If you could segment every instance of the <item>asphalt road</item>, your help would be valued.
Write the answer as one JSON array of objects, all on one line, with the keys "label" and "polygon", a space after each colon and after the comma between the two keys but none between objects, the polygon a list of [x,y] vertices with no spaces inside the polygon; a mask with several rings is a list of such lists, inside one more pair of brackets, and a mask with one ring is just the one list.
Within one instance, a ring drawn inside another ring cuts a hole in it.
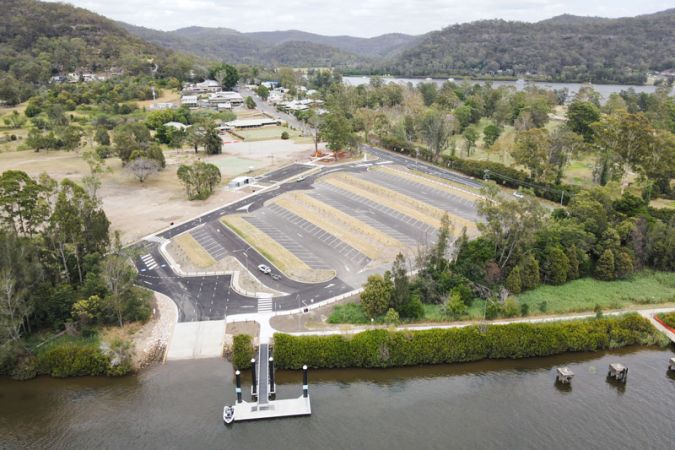
[{"label": "asphalt road", "polygon": [[[273,299],[272,311],[287,310],[322,301],[353,290],[359,286],[353,286],[338,278],[320,283],[304,283],[287,278],[268,260],[220,222],[220,216],[241,212],[252,212],[262,208],[265,202],[288,191],[311,189],[316,178],[326,173],[337,171],[363,172],[367,169],[366,165],[356,163],[336,168],[324,169],[299,182],[293,180],[210,212],[184,223],[172,227],[155,235],[167,239],[202,225],[211,235],[218,236],[218,242],[243,264],[267,287],[286,294]],[[162,293],[175,300],[179,311],[179,321],[219,320],[228,315],[258,312],[258,299],[236,293],[231,287],[231,277],[227,275],[182,277],[174,272],[159,250],[159,242],[145,241],[136,245],[140,254],[134,261],[139,272],[138,284]],[[424,171],[432,175],[474,187],[480,187],[480,183],[475,180],[383,150],[367,147],[368,152],[385,161],[391,161],[404,166]],[[264,175],[263,180],[273,181],[287,179],[308,170],[308,166],[295,164]],[[277,280],[256,270],[259,264],[269,265],[281,277]],[[385,221],[385,217],[375,215]],[[346,263],[342,256],[340,262]]]}]

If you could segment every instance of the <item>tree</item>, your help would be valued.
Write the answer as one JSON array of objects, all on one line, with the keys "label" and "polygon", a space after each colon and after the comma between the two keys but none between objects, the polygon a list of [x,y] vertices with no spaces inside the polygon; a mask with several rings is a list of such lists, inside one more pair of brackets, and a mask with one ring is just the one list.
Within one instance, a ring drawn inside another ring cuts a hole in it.
[{"label": "tree", "polygon": [[595,276],[599,279],[607,281],[613,280],[615,276],[615,259],[612,250],[608,249],[602,253],[596,264],[595,271]]},{"label": "tree", "polygon": [[564,174],[564,169],[572,158],[577,156],[584,147],[583,138],[566,127],[563,126],[556,129],[550,136],[550,143],[549,162],[555,171],[555,183],[560,184]]},{"label": "tree", "polygon": [[615,276],[617,279],[621,279],[629,277],[633,273],[634,269],[633,258],[629,252],[623,249],[617,252],[615,260]]},{"label": "tree", "polygon": [[321,137],[325,140],[328,149],[333,151],[337,161],[337,152],[346,149],[351,150],[356,142],[352,130],[352,125],[349,119],[341,112],[330,112],[323,117],[320,127]]},{"label": "tree", "polygon": [[203,138],[203,142],[206,150],[206,153],[210,155],[218,154],[222,154],[222,140],[216,129],[214,124],[210,124],[206,126]]},{"label": "tree", "polygon": [[105,300],[109,303],[117,318],[119,326],[123,326],[125,310],[127,309],[130,298],[133,295],[132,290],[137,277],[135,269],[130,263],[128,256],[122,253],[121,246],[119,239],[119,234],[116,234],[114,247],[112,252],[104,258],[101,264],[101,276],[104,281],[109,294]]},{"label": "tree", "polygon": [[256,92],[259,97],[264,101],[266,101],[269,97],[270,92],[268,88],[264,85],[262,84],[257,87]]},{"label": "tree", "polygon": [[513,294],[517,294],[521,293],[522,289],[521,272],[520,266],[515,266],[512,270],[508,276],[505,281],[505,287]]},{"label": "tree", "polygon": [[143,123],[128,123],[116,127],[113,131],[113,139],[115,151],[122,161],[126,163],[131,159],[131,155],[136,151],[145,151],[149,146],[152,139],[148,129]]},{"label": "tree", "polygon": [[548,246],[545,250],[542,256],[542,261],[541,270],[545,282],[550,284],[557,285],[564,284],[567,280],[569,261],[564,251],[558,246]]},{"label": "tree", "polygon": [[493,244],[495,259],[500,268],[504,269],[511,261],[513,257],[517,258],[534,239],[536,231],[540,229],[544,221],[544,208],[534,196],[528,194],[522,199],[512,200],[506,196],[500,195],[500,191],[494,183],[488,183],[482,191],[484,199],[477,202],[478,212],[486,220],[478,224],[479,229],[487,240]]},{"label": "tree", "polygon": [[400,320],[399,313],[395,310],[393,308],[389,308],[386,313],[384,318],[384,322],[388,324],[395,325],[399,324]]},{"label": "tree", "polygon": [[372,318],[385,314],[389,307],[390,300],[393,289],[393,285],[388,271],[384,276],[377,274],[369,276],[367,281],[364,286],[364,290],[360,295],[362,307],[368,316]]},{"label": "tree", "polygon": [[256,103],[251,96],[247,96],[245,100],[245,104],[247,108],[251,110],[256,108]]},{"label": "tree", "polygon": [[536,288],[540,283],[540,267],[538,261],[532,254],[528,254],[520,261],[521,271],[521,280],[522,290],[526,290]]},{"label": "tree", "polygon": [[455,320],[460,318],[466,314],[468,309],[466,305],[462,299],[460,294],[458,290],[453,290],[444,303],[442,307],[442,311],[445,316],[451,318]]},{"label": "tree", "polygon": [[215,188],[221,181],[221,174],[217,166],[211,164],[198,161],[191,166],[183,165],[180,166],[177,173],[179,179],[185,185],[188,197],[191,200],[197,199],[204,200],[210,196]]},{"label": "tree", "polygon": [[236,67],[229,64],[222,63],[215,66],[211,69],[210,74],[212,78],[219,82],[224,89],[229,91],[233,89],[238,82],[240,77]]},{"label": "tree", "polygon": [[137,157],[127,164],[128,170],[142,183],[152,174],[159,172],[160,168],[160,164],[155,160],[143,157]]},{"label": "tree", "polygon": [[10,229],[20,234],[27,234],[32,236],[45,222],[50,212],[50,196],[53,191],[53,180],[47,177],[42,180],[35,180],[22,171],[9,170],[0,174],[0,221]]},{"label": "tree", "polygon": [[402,307],[410,301],[410,285],[407,273],[407,270],[405,258],[402,253],[398,253],[392,267],[391,271],[393,278],[393,290],[391,296],[390,306],[400,313]]},{"label": "tree", "polygon": [[437,160],[441,153],[446,147],[453,132],[453,127],[451,122],[447,115],[437,110],[428,110],[423,117],[420,126],[420,133],[432,154],[434,160]]},{"label": "tree", "polygon": [[464,129],[462,134],[466,142],[466,153],[467,157],[471,155],[471,149],[474,147],[479,136],[478,131],[475,125],[470,125]]},{"label": "tree", "polygon": [[484,137],[483,138],[485,145],[488,147],[492,146],[499,137],[502,131],[500,127],[494,123],[490,123],[484,128],[483,133]]},{"label": "tree", "polygon": [[103,146],[109,146],[111,143],[110,137],[108,132],[106,128],[101,126],[100,126],[96,128],[96,130],[94,138],[95,142]]},{"label": "tree", "polygon": [[536,180],[540,180],[550,173],[549,156],[550,143],[547,130],[539,128],[534,128],[524,131],[518,132],[515,143],[515,147],[512,153],[513,158],[518,164],[522,164],[530,170],[531,177]]},{"label": "tree", "polygon": [[569,106],[567,112],[567,125],[570,130],[583,136],[584,140],[587,142],[591,142],[593,138],[593,130],[591,127],[592,124],[600,119],[600,110],[595,104],[589,101],[575,100]]}]

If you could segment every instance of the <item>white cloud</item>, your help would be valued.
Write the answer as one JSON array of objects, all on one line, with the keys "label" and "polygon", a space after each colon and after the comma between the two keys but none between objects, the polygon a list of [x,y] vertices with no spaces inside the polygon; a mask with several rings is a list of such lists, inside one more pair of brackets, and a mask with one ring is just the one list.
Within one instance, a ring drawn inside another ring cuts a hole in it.
[{"label": "white cloud", "polygon": [[285,29],[295,29],[329,35],[345,34],[366,37],[393,32],[419,34],[439,29],[451,24],[483,19],[502,18],[508,20],[536,21],[565,13],[588,16],[619,17],[655,12],[672,7],[672,1],[646,0],[639,2],[624,0],[573,0],[569,1],[553,0],[335,0],[293,0],[283,1],[265,0],[167,0],[159,2],[152,0],[66,0],[67,2],[93,11],[113,19],[157,29],[169,30],[190,26],[200,26],[233,28],[242,31],[265,31]]}]

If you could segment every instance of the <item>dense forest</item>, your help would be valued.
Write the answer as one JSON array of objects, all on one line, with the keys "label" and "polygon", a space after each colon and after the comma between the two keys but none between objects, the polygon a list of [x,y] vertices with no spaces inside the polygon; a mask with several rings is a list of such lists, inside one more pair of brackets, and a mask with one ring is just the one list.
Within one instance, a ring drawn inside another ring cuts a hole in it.
[{"label": "dense forest", "polygon": [[155,70],[155,75],[182,78],[188,73],[193,63],[191,59],[156,46],[134,37],[110,20],[86,10],[63,4],[39,2],[34,0],[8,0],[2,2],[3,18],[0,28],[0,99],[12,104],[25,100],[40,86],[46,84],[52,76],[72,72],[106,73],[112,68],[129,75],[150,74]]},{"label": "dense forest", "polygon": [[451,26],[439,31],[428,34],[421,43],[406,50],[397,58],[381,66],[380,71],[409,76],[438,76],[455,74],[470,75],[517,75],[530,74],[557,81],[644,83],[647,70],[663,70],[675,67],[675,9],[631,18],[612,19],[586,18],[565,15],[536,23],[510,22],[499,20],[481,21]]}]

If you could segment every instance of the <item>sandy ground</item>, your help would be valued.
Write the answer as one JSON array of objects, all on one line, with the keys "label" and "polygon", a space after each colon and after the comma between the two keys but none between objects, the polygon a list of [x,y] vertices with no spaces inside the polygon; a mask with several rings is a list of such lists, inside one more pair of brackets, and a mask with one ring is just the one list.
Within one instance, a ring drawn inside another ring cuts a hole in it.
[{"label": "sandy ground", "polygon": [[[116,158],[107,159],[108,172],[102,175],[102,184],[99,194],[113,230],[120,230],[123,243],[128,243],[170,226],[171,222],[179,223],[241,198],[247,193],[230,191],[226,186],[227,180],[244,173],[262,173],[296,161],[308,162],[312,146],[279,140],[224,145],[223,155],[207,156],[200,152],[197,156],[189,149],[165,151],[167,167],[159,173],[152,175],[142,184],[123,168],[120,160]],[[32,176],[47,173],[56,180],[70,178],[77,181],[89,173],[88,167],[78,152],[45,151],[38,153],[31,151],[12,152],[0,152],[0,172],[8,170],[22,170]],[[179,165],[192,162],[198,159],[215,164],[220,168],[223,181],[210,198],[204,201],[188,201],[183,186],[175,175]]]}]

